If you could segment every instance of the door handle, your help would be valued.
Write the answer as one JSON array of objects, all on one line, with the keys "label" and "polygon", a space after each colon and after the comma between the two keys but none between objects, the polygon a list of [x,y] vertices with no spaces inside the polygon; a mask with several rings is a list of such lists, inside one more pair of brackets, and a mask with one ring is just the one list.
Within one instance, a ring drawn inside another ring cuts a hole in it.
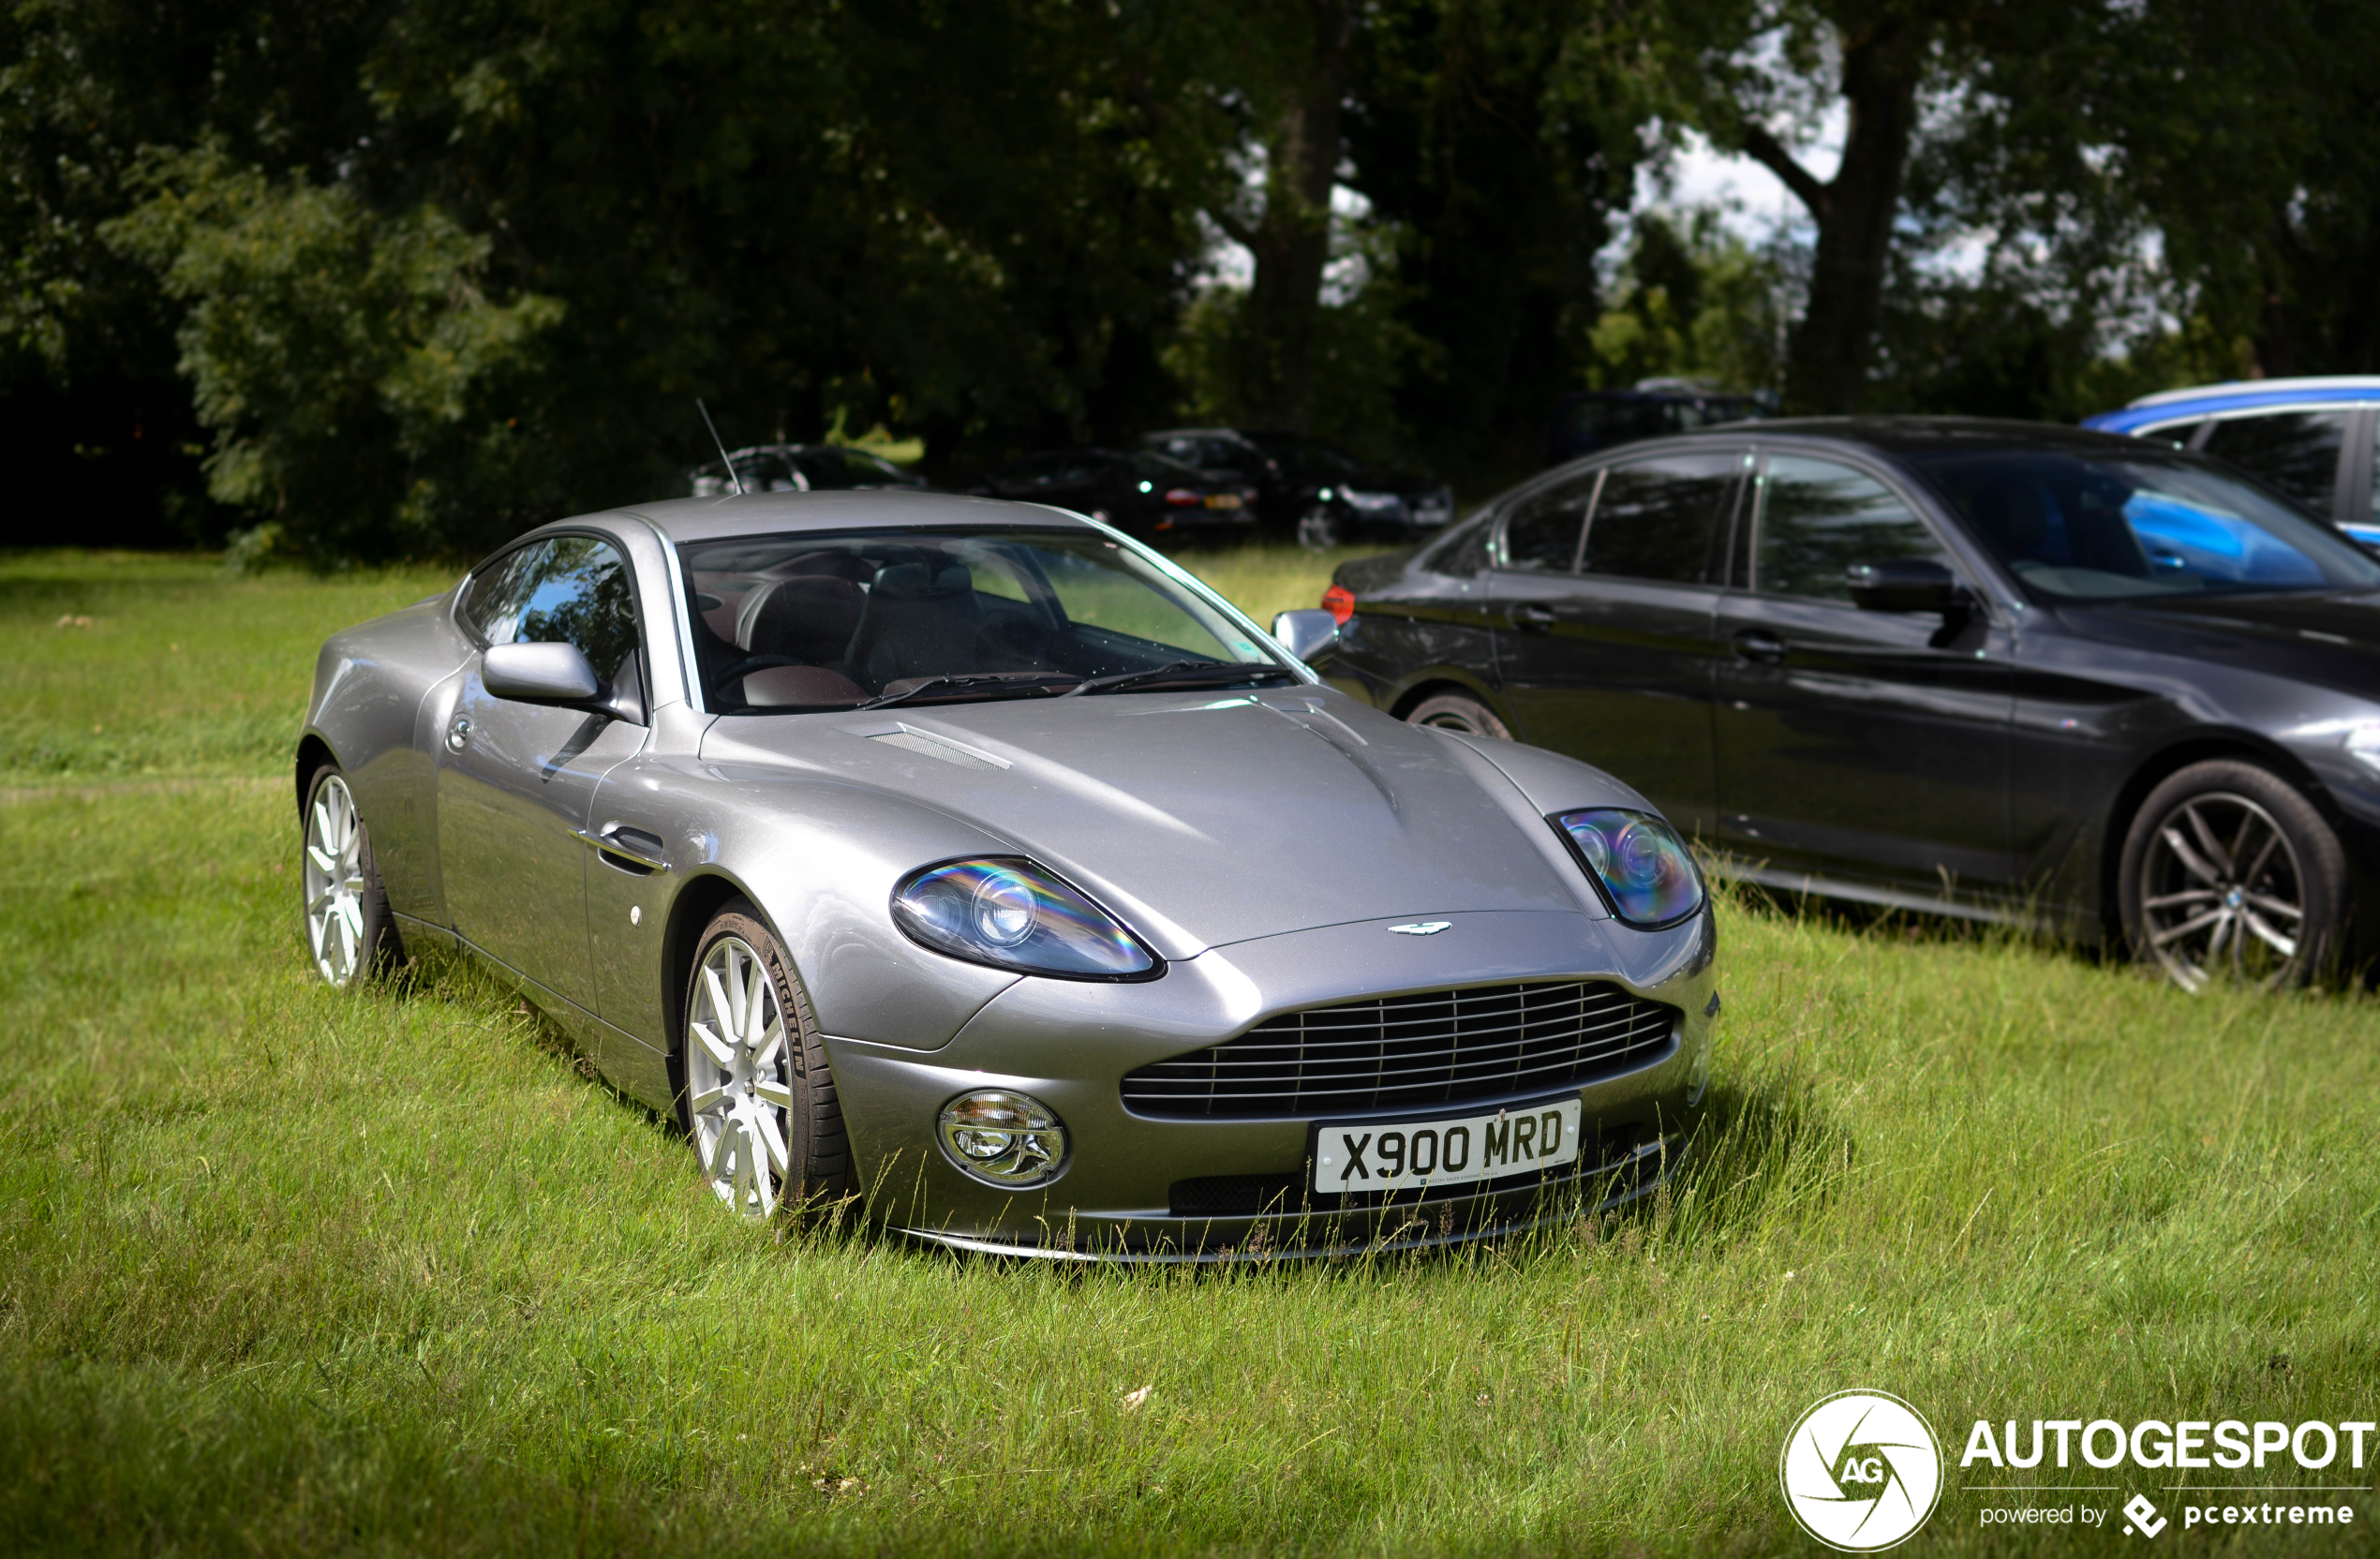
[{"label": "door handle", "polygon": [[659,837],[616,820],[594,831],[573,829],[573,836],[596,848],[606,864],[639,876],[672,869],[662,854],[663,844]]},{"label": "door handle", "polygon": [[445,736],[445,744],[450,751],[460,752],[467,747],[471,727],[469,718],[458,714],[454,719]]},{"label": "door handle", "polygon": [[1517,604],[1510,608],[1510,615],[1516,627],[1528,631],[1543,631],[1551,629],[1558,618],[1554,609],[1544,604],[1531,602]]},{"label": "door handle", "polygon": [[1745,629],[1733,635],[1732,644],[1734,654],[1742,660],[1763,664],[1776,664],[1781,662],[1787,652],[1787,646],[1777,635],[1763,629]]}]

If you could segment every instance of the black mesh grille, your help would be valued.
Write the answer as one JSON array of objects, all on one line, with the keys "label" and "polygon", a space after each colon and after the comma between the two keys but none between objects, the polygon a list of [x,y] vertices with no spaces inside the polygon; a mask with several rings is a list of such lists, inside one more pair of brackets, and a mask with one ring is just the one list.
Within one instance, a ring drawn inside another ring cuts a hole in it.
[{"label": "black mesh grille", "polygon": [[1144,1117],[1185,1118],[1326,1115],[1448,1104],[1580,1083],[1642,1062],[1668,1043],[1676,1012],[1601,981],[1490,987],[1385,998],[1284,1015],[1220,1046],[1139,1068],[1123,1079],[1123,1100]]}]

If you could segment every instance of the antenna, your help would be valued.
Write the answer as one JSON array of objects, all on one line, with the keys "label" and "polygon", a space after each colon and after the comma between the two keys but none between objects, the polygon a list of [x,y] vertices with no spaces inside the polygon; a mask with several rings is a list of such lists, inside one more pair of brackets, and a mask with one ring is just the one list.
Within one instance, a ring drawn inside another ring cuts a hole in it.
[{"label": "antenna", "polygon": [[702,398],[697,396],[697,406],[719,451],[736,495],[743,496],[744,492],[739,476],[727,453],[714,423]]}]

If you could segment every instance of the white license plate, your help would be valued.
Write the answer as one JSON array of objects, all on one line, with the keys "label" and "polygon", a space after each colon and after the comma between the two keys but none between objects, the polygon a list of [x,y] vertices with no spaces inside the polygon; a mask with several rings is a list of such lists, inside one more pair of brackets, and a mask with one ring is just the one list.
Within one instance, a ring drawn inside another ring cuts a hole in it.
[{"label": "white license plate", "polygon": [[1401,1122],[1326,1123],[1317,1127],[1313,1188],[1316,1192],[1390,1191],[1464,1184],[1517,1174],[1548,1171],[1579,1161],[1581,1101],[1574,1098],[1469,1117]]}]

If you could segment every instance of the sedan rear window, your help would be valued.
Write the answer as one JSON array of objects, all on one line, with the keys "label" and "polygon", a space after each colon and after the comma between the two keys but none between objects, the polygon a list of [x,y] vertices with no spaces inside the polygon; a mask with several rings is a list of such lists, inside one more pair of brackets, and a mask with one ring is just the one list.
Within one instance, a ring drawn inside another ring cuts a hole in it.
[{"label": "sedan rear window", "polygon": [[2038,599],[2090,601],[2216,592],[2380,588],[2380,565],[2324,524],[2252,484],[2195,460],[2091,457],[2071,453],[2013,451],[1994,453],[1917,456],[1915,462],[1942,490],[1965,527]]},{"label": "sedan rear window", "polygon": [[1088,680],[1184,666],[1237,665],[1283,677],[1290,675],[1262,639],[1149,558],[1093,530],[1001,528],[764,535],[680,547],[707,705],[718,713],[770,713],[851,707],[880,698],[1043,696]]}]

